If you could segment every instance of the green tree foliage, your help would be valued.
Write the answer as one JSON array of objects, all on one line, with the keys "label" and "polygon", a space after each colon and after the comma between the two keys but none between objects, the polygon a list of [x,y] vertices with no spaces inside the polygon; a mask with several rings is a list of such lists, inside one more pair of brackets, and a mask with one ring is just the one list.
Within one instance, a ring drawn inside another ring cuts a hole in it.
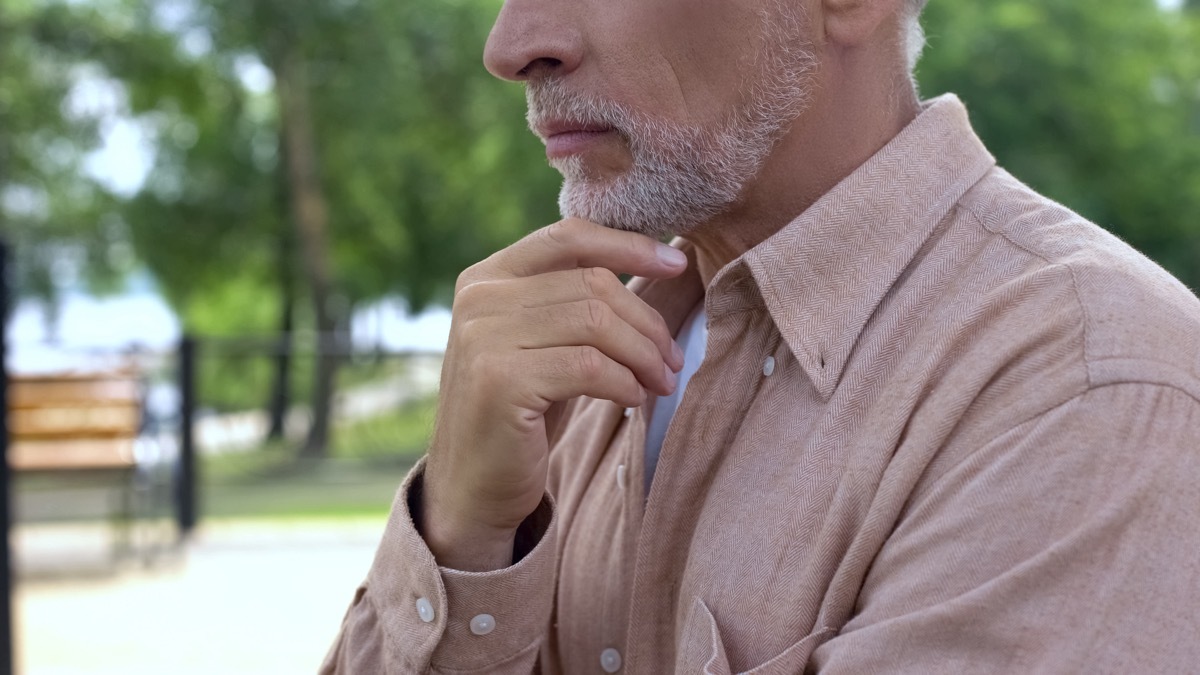
[{"label": "green tree foliage", "polygon": [[42,300],[52,319],[63,284],[79,273],[96,289],[105,290],[130,267],[132,260],[123,223],[110,214],[114,202],[83,170],[85,156],[99,141],[98,123],[100,90],[85,91],[79,86],[91,72],[73,54],[64,36],[86,32],[87,28],[67,13],[47,11],[41,4],[30,0],[6,0],[0,4],[0,232],[15,249],[17,291],[22,297]]},{"label": "green tree foliage", "polygon": [[327,163],[339,171],[339,180],[330,186],[335,212],[339,214],[338,258],[342,266],[359,266],[363,272],[358,278],[347,278],[347,289],[354,298],[401,291],[417,308],[432,300],[449,301],[447,293],[458,271],[538,227],[557,219],[555,200],[559,178],[545,163],[542,146],[524,127],[524,96],[520,87],[497,81],[482,68],[482,49],[496,9],[496,2],[472,0],[415,0],[398,4],[388,0],[363,0],[358,7],[373,18],[357,22],[349,57],[353,63],[374,64],[357,77],[331,77],[317,98],[325,120],[359,120],[325,144]]},{"label": "green tree foliage", "polygon": [[1109,229],[1159,261],[1193,288],[1200,288],[1200,148],[1200,43],[1193,28],[1180,13],[1161,10],[1153,0],[1112,0],[1100,6],[1075,0],[932,0],[924,17],[930,45],[918,72],[924,95],[953,90],[966,101],[976,128],[1003,165],[1021,179]]},{"label": "green tree foliage", "polygon": [[[457,271],[554,218],[557,179],[541,159],[541,146],[524,131],[521,89],[496,82],[481,68],[481,49],[495,8],[482,0],[391,2],[383,0],[288,2],[281,0],[93,0],[83,4],[46,1],[47,11],[92,28],[57,36],[70,55],[124,84],[131,113],[152,138],[156,151],[153,169],[142,191],[112,210],[189,330],[206,334],[261,334],[308,325],[324,336],[338,331],[351,306],[386,296],[401,296],[416,310],[432,301],[447,301]],[[325,446],[323,416],[332,393],[333,361],[316,364],[314,452]],[[244,364],[208,368],[204,384],[216,384],[246,369]],[[293,312],[294,299],[306,290],[313,301]]]},{"label": "green tree foliage", "polygon": [[[148,33],[208,36],[211,50],[193,57],[177,51],[144,64],[173,74],[161,79],[130,70],[117,75],[138,93],[136,111],[160,127],[158,160],[145,189],[126,211],[142,258],[149,263],[174,303],[198,330],[265,330],[272,320],[239,316],[236,325],[194,325],[199,318],[189,307],[212,300],[213,288],[245,274],[261,279],[265,295],[278,293],[281,248],[295,255],[297,242],[284,240],[288,229],[280,107],[275,91],[250,92],[244,80],[246,67],[264,66],[278,82],[281,44],[298,53],[305,62],[321,181],[329,203],[329,235],[335,292],[349,305],[397,294],[418,308],[433,300],[445,301],[457,271],[555,217],[557,179],[541,157],[541,147],[524,128],[522,91],[493,80],[481,67],[482,46],[495,8],[488,2],[360,0],[356,3],[202,0],[173,27],[141,26],[126,44]],[[145,0],[139,16],[152,17],[165,1]]]}]

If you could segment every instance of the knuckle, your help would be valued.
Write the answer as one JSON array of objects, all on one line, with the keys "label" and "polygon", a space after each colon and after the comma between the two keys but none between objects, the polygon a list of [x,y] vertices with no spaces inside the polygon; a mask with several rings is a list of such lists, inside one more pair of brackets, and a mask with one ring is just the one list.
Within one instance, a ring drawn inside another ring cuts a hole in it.
[{"label": "knuckle", "polygon": [[569,246],[573,241],[576,227],[570,220],[565,220],[556,222],[537,231],[536,233],[544,238],[551,244],[557,246]]},{"label": "knuckle", "polygon": [[590,332],[600,333],[607,329],[609,322],[609,312],[608,307],[604,302],[594,299],[589,299],[584,302],[586,327]]},{"label": "knuckle", "polygon": [[633,373],[627,370],[623,370],[619,377],[616,390],[622,392],[622,396],[627,400],[631,402],[639,401],[642,397],[643,388]]},{"label": "knuckle", "polygon": [[652,367],[661,367],[659,364],[663,363],[663,356],[655,342],[647,339],[643,341],[642,356],[644,363],[648,364]]},{"label": "knuckle", "polygon": [[600,378],[603,372],[604,366],[603,362],[604,356],[598,349],[590,346],[585,346],[578,349],[577,354],[577,366],[580,376],[586,380],[594,380]]},{"label": "knuckle", "polygon": [[453,301],[453,309],[462,312],[468,312],[473,308],[480,305],[483,301],[487,291],[487,287],[486,282],[474,281],[463,286],[457,291]]},{"label": "knuckle", "polygon": [[497,309],[506,310],[519,304],[519,288],[505,280],[480,280],[463,287],[454,298],[452,309],[466,315],[482,315],[495,314]]},{"label": "knuckle", "polygon": [[478,359],[486,359],[494,355],[496,350],[494,343],[488,344],[494,338],[495,330],[484,321],[477,319],[466,319],[452,326],[452,338],[456,348],[473,360]]},{"label": "knuckle", "polygon": [[487,351],[477,352],[470,355],[468,359],[469,370],[473,375],[481,378],[493,370],[495,361]]},{"label": "knuckle", "polygon": [[463,290],[483,278],[484,274],[483,269],[483,261],[472,265],[463,270],[457,277],[455,287],[455,298]]},{"label": "knuckle", "polygon": [[601,267],[593,267],[591,268],[583,268],[581,271],[585,292],[592,297],[607,297],[610,293],[613,286],[614,282],[618,282],[616,275],[608,269]]},{"label": "knuckle", "polygon": [[655,342],[669,343],[673,338],[672,334],[663,318],[655,312],[656,319],[653,324],[653,329],[654,334],[652,337]]},{"label": "knuckle", "polygon": [[466,319],[453,326],[456,337],[456,341],[460,344],[470,347],[475,343],[481,333],[480,328],[480,322],[475,319]]},{"label": "knuckle", "polygon": [[478,292],[477,283],[468,281],[463,281],[461,277],[454,298],[454,303],[455,307],[469,305]]},{"label": "knuckle", "polygon": [[641,399],[645,391],[635,376],[631,373],[628,372],[623,376],[626,390],[631,399],[635,401]]}]

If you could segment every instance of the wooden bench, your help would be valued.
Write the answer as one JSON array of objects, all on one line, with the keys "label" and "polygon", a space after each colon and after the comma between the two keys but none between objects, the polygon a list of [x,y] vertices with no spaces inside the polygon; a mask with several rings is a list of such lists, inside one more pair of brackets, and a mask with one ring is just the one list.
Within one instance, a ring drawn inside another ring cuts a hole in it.
[{"label": "wooden bench", "polygon": [[119,489],[119,502],[110,514],[116,528],[115,553],[118,558],[130,548],[130,527],[134,517],[137,464],[134,449],[141,422],[141,391],[137,375],[130,370],[101,373],[10,377],[8,421],[10,438],[7,460],[16,478],[55,479],[40,483],[100,486]]}]

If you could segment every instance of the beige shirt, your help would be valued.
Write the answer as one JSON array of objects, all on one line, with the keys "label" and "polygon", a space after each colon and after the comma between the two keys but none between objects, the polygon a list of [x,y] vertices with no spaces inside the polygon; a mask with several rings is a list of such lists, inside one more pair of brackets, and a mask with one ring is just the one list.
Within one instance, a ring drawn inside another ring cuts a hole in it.
[{"label": "beige shirt", "polygon": [[645,414],[599,400],[578,399],[552,449],[549,494],[529,524],[542,534],[535,548],[515,566],[487,574],[440,569],[412,525],[407,497],[422,475],[419,465],[402,486],[373,567],[357,594],[322,673],[800,673],[1197,672],[1200,664],[1200,302],[1180,283],[1128,246],[995,167],[956,97],[934,99],[892,142],[782,231],[722,269],[704,294],[697,276],[633,286],[676,327],[702,298],[709,321],[706,354],[670,426],[648,498],[642,491]]}]

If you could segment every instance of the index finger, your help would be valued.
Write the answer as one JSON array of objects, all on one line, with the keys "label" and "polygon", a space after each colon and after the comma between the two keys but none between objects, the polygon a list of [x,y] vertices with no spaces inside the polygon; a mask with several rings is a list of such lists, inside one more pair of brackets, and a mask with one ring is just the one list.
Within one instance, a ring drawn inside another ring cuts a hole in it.
[{"label": "index finger", "polygon": [[488,258],[481,266],[480,273],[512,278],[532,276],[549,272],[592,267],[603,267],[616,273],[659,279],[675,277],[687,267],[687,258],[683,252],[640,233],[617,230],[579,219],[566,219],[534,232],[515,244]]}]

